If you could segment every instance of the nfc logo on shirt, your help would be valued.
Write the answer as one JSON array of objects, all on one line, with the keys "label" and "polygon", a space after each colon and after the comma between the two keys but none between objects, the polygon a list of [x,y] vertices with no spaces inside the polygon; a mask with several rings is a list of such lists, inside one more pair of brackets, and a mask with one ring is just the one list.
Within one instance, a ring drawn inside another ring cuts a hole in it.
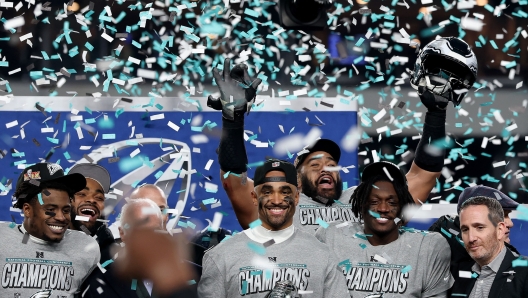
[{"label": "nfc logo on shirt", "polygon": [[277,257],[268,257],[269,262],[272,263],[276,263],[277,259],[276,261]]},{"label": "nfc logo on shirt", "polygon": [[36,258],[44,258],[44,252],[40,252],[36,251]]}]

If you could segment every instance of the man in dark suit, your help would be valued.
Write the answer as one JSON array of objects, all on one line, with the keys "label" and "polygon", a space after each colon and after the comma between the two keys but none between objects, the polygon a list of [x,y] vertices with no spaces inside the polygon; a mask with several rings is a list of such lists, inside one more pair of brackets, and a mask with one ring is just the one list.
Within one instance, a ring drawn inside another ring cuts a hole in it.
[{"label": "man in dark suit", "polygon": [[[102,263],[100,268],[96,269],[90,277],[88,281],[89,286],[84,297],[103,298],[162,298],[162,296],[157,294],[156,287],[151,280],[143,279],[123,279],[118,276],[117,269],[112,262]],[[123,257],[127,252],[127,245],[130,239],[130,231],[137,228],[155,231],[161,231],[163,227],[163,217],[161,212],[157,205],[149,199],[141,198],[129,201],[123,208],[121,215],[119,231],[121,239],[125,246],[123,250],[119,252],[116,261]],[[189,297],[190,293],[183,291],[179,295],[173,297]]]},{"label": "man in dark suit", "polygon": [[516,256],[521,255],[516,248],[510,244],[510,240],[509,236],[514,224],[510,217],[511,212],[517,209],[519,204],[501,191],[493,188],[481,185],[474,186],[465,188],[459,195],[457,207],[457,215],[445,215],[440,217],[428,230],[440,233],[447,241],[451,249],[451,261],[450,268],[453,278],[457,279],[461,267],[470,267],[474,264],[474,260],[469,255],[465,248],[461,237],[460,228],[460,219],[458,215],[460,212],[460,208],[464,202],[473,197],[482,196],[498,200],[504,212],[504,221],[506,228],[504,240],[505,246]]},{"label": "man in dark suit", "polygon": [[504,219],[504,212],[500,203],[493,198],[478,196],[465,201],[460,208],[460,226],[463,242],[468,253],[475,263],[460,267],[459,275],[452,289],[452,297],[462,296],[471,298],[482,297],[528,297],[528,273],[527,260],[522,257],[517,257],[504,245],[505,235],[507,229]]}]

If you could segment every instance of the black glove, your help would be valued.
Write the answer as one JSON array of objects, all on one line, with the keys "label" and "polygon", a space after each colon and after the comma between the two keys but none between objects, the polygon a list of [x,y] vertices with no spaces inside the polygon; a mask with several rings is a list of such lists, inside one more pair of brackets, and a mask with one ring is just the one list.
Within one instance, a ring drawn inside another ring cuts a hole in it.
[{"label": "black glove", "polygon": [[[423,86],[418,86],[418,94],[423,105],[427,108],[429,112],[441,111],[445,112],[449,101],[449,99],[444,97],[440,95],[435,94],[427,89],[427,88]],[[448,91],[443,94],[450,98],[452,91]]]},{"label": "black glove", "polygon": [[259,86],[262,81],[258,78],[254,80],[250,77],[247,71],[247,65],[243,64],[238,64],[230,71],[231,58],[225,58],[223,72],[220,72],[217,68],[213,69],[213,75],[218,86],[221,94],[220,98],[215,98],[211,95],[208,96],[207,106],[217,110],[222,110],[222,114],[225,119],[233,121],[236,118],[243,117],[245,112],[249,113],[251,107],[255,99],[258,86]]}]

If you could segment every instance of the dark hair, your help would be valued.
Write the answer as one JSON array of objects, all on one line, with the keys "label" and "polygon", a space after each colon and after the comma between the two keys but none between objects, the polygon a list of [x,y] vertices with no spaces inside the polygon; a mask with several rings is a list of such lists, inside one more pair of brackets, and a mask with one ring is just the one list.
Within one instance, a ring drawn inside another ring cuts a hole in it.
[{"label": "dark hair", "polygon": [[38,186],[33,184],[28,181],[24,181],[22,184],[18,185],[13,196],[17,199],[16,203],[12,206],[15,208],[21,209],[25,203],[31,203],[32,200],[36,199],[37,195],[45,189],[51,189],[63,191],[67,192],[69,197],[72,198],[74,194],[70,188],[63,184],[51,181],[52,182],[43,182]]},{"label": "dark hair", "polygon": [[372,189],[374,184],[375,183],[381,181],[387,181],[392,183],[394,188],[397,195],[400,208],[398,216],[400,216],[404,206],[414,204],[414,200],[408,190],[408,186],[392,181],[385,175],[380,174],[369,178],[365,181],[359,184],[356,188],[351,196],[350,201],[352,205],[352,210],[354,214],[357,218],[362,219],[362,214],[366,205]]},{"label": "dark hair", "polygon": [[481,196],[476,196],[478,197],[473,197],[467,200],[462,204],[460,208],[460,212],[466,208],[470,206],[478,206],[483,205],[487,207],[489,212],[488,213],[488,218],[496,228],[499,222],[504,222],[504,211],[499,201],[494,198],[492,198]]}]

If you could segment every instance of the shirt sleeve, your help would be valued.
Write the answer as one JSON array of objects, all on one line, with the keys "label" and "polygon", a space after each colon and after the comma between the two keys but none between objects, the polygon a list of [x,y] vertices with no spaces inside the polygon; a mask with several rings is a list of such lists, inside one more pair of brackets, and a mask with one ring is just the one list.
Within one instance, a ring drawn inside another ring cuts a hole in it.
[{"label": "shirt sleeve", "polygon": [[335,298],[339,298],[350,297],[343,272],[338,265],[337,257],[332,253],[329,259],[329,263],[326,276],[325,276],[323,297]]},{"label": "shirt sleeve", "polygon": [[[432,297],[448,290],[453,285],[454,280],[450,272],[450,268],[451,250],[446,240],[439,233],[430,233],[425,236],[428,241],[424,243],[425,247],[421,250],[421,254],[420,258],[428,260],[428,261],[424,263],[426,267],[423,288],[423,293],[422,297]],[[424,255],[425,252],[428,255]]]},{"label": "shirt sleeve", "polygon": [[223,298],[227,298],[226,290],[224,281],[225,279],[218,267],[212,256],[208,253],[205,253],[203,260],[203,270],[201,278],[198,285],[198,297],[203,298],[214,297]]}]

